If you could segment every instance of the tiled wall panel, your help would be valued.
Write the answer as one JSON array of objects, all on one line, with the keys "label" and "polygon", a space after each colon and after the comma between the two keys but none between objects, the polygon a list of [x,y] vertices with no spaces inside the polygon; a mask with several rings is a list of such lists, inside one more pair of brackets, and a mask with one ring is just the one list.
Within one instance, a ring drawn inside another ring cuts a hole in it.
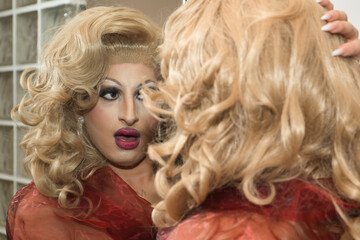
[{"label": "tiled wall panel", "polygon": [[6,219],[8,206],[13,195],[13,183],[9,181],[0,180],[0,189],[2,189],[2,194],[0,194],[0,225],[1,227],[5,227],[6,223]]},{"label": "tiled wall panel", "polygon": [[17,152],[17,175],[24,178],[29,178],[29,177],[25,170],[24,171],[23,162],[25,155],[24,150],[19,147],[20,144],[27,130],[27,128],[25,127],[18,127],[17,130],[17,137],[16,146],[18,147]]},{"label": "tiled wall panel", "polygon": [[13,105],[13,85],[12,87],[13,81],[12,82],[13,77],[13,73],[11,72],[0,72],[0,104],[0,119],[6,120],[10,120],[10,112]]},{"label": "tiled wall panel", "polygon": [[37,2],[37,0],[16,0],[16,6],[19,7],[25,6],[33,4]]},{"label": "tiled wall panel", "polygon": [[37,14],[38,16],[37,10],[33,12],[25,13],[17,16],[17,46],[16,44],[17,50],[17,64],[23,64],[36,63],[37,59],[37,20]]},{"label": "tiled wall panel", "polygon": [[0,173],[9,174],[11,175],[13,172],[13,143],[13,127],[9,126],[0,126]]},{"label": "tiled wall panel", "polygon": [[79,10],[83,10],[84,8],[82,6],[78,6],[69,4],[67,5],[57,7],[44,9],[42,12],[42,43],[44,43],[48,41],[50,37],[54,34],[58,27],[66,22],[72,18]]},{"label": "tiled wall panel", "polygon": [[12,0],[1,0],[0,3],[0,11],[5,10],[11,9],[12,7]]},{"label": "tiled wall panel", "polygon": [[13,60],[12,51],[12,44],[13,40],[12,38],[13,28],[12,24],[13,20],[13,16],[7,16],[5,17],[0,17],[0,53],[1,51],[0,58],[0,66],[7,65],[11,65]]}]

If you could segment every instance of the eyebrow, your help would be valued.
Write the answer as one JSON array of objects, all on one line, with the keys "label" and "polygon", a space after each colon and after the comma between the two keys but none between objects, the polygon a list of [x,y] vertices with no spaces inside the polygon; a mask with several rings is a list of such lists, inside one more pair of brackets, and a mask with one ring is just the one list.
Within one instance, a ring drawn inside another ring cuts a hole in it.
[{"label": "eyebrow", "polygon": [[[155,81],[153,80],[148,79],[150,80],[145,80],[144,83],[145,85],[149,83],[155,83]],[[141,82],[136,88],[141,88],[143,85]]]},{"label": "eyebrow", "polygon": [[116,80],[112,78],[108,77],[107,76],[104,80],[104,81],[107,80],[111,81],[120,86],[121,88],[122,86],[122,84]]},{"label": "eyebrow", "polygon": [[[115,79],[108,77],[107,76],[104,80],[104,81],[107,80],[111,81],[120,86],[121,88],[123,85]],[[149,80],[145,80],[144,83],[145,84],[151,83],[155,83],[155,81],[153,80],[147,79]],[[137,88],[141,88],[143,84],[141,83],[137,86],[135,87]]]}]

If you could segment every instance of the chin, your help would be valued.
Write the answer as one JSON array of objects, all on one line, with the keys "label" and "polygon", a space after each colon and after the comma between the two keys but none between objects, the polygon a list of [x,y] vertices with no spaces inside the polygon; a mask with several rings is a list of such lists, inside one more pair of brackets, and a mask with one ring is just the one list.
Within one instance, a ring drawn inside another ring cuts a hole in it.
[{"label": "chin", "polygon": [[130,159],[127,161],[123,159],[119,161],[109,161],[109,165],[110,164],[117,168],[124,169],[133,169],[140,165],[146,158],[146,154],[145,156],[135,161],[133,159],[135,158]]}]

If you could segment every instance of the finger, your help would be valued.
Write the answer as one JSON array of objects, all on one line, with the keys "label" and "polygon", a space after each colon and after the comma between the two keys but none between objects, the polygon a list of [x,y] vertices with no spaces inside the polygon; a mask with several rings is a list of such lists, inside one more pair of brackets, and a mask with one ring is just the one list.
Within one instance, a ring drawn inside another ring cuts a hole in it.
[{"label": "finger", "polygon": [[329,11],[324,13],[324,14],[321,18],[322,20],[326,20],[327,22],[340,21],[348,21],[347,14],[345,12],[337,10],[331,10]]},{"label": "finger", "polygon": [[329,1],[331,0],[316,0],[316,2],[317,2],[326,9],[328,10],[332,10],[334,8],[333,4]]},{"label": "finger", "polygon": [[360,57],[360,40],[356,39],[357,40],[353,40],[339,46],[332,54],[334,56],[353,56],[359,59]]},{"label": "finger", "polygon": [[347,40],[353,40],[358,38],[359,34],[358,30],[354,27],[351,23],[342,21],[333,21],[335,22],[328,23],[321,28],[321,30],[335,34],[340,34],[344,36]]}]

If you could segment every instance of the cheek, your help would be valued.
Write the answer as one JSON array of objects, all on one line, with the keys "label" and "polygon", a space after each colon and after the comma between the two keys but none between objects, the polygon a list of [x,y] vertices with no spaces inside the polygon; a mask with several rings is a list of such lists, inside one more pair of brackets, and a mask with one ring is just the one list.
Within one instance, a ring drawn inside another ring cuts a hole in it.
[{"label": "cheek", "polygon": [[153,139],[157,131],[158,124],[158,120],[155,119],[150,113],[146,112],[141,116],[142,120],[142,129],[144,129],[147,137],[149,140],[150,141]]},{"label": "cheek", "polygon": [[87,115],[88,115],[87,122],[91,125],[95,125],[101,123],[103,120],[103,116],[105,115],[101,107],[97,107],[96,105]]},{"label": "cheek", "polygon": [[156,120],[153,116],[152,118],[151,114],[148,120],[148,127],[150,131],[153,136],[154,137],[158,127],[158,120]]},{"label": "cheek", "polygon": [[100,135],[109,124],[112,118],[110,113],[103,107],[99,104],[97,104],[92,110],[85,115],[85,121],[87,128],[90,137],[94,137],[94,135]]}]

